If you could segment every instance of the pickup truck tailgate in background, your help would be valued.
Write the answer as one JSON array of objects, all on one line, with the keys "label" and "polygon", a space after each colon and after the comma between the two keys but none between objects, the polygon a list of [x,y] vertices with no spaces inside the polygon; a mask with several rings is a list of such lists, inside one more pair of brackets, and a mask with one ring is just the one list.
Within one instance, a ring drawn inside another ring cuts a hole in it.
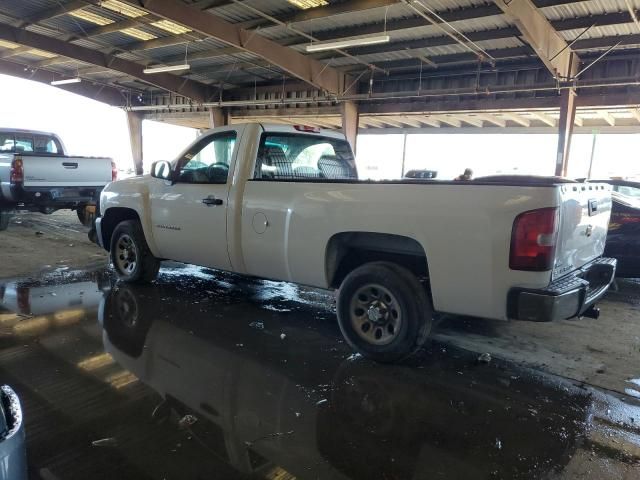
[{"label": "pickup truck tailgate in background", "polygon": [[561,203],[559,237],[556,251],[553,278],[558,278],[586,264],[603,254],[611,211],[611,195],[610,186],[603,184],[566,184],[561,187]]},{"label": "pickup truck tailgate in background", "polygon": [[40,156],[21,155],[24,166],[24,187],[80,187],[103,186],[110,182],[112,174],[111,159],[107,158],[87,157]]}]

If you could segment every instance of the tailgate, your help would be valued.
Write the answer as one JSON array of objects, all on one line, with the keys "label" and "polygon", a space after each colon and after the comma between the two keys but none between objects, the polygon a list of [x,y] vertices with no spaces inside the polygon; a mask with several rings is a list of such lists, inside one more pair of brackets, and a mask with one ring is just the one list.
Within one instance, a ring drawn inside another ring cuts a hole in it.
[{"label": "tailgate", "polygon": [[31,156],[23,155],[22,157],[24,168],[24,187],[84,187],[103,186],[110,182],[112,177],[111,159],[107,158],[87,157],[43,156]]},{"label": "tailgate", "polygon": [[558,242],[556,250],[553,278],[558,278],[586,264],[603,254],[611,211],[611,187],[605,184],[591,183],[589,184],[568,184],[560,187],[561,202],[560,213],[560,224]]}]

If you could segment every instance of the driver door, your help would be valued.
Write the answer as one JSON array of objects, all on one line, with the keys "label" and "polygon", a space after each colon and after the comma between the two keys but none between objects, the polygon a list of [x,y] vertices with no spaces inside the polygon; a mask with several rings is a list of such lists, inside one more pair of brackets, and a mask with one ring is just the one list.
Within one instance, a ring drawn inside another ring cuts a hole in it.
[{"label": "driver door", "polygon": [[231,269],[227,246],[227,205],[233,165],[235,158],[238,132],[234,129],[202,137],[178,159],[174,167],[174,182],[157,179],[151,188],[150,197],[153,235],[161,257],[172,260],[226,270]]}]

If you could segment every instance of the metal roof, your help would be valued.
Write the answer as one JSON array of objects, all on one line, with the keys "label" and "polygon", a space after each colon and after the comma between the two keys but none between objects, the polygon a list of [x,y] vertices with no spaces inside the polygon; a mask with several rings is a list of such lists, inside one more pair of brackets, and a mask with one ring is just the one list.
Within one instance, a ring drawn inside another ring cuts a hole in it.
[{"label": "metal roof", "polygon": [[[545,68],[512,22],[493,2],[484,0],[420,0],[424,4],[449,21],[435,25],[419,16],[402,1],[372,1],[373,8],[362,8],[363,3],[344,0],[329,0],[327,6],[303,11],[286,0],[269,0],[187,1],[181,3],[204,7],[201,15],[213,15],[250,30],[249,42],[254,38],[265,37],[335,68],[342,68],[346,71],[367,71],[369,65],[379,68],[372,73],[380,85],[404,76],[446,77],[449,71],[453,75],[464,66],[470,70],[478,68],[478,61],[469,46],[455,40],[448,33],[456,31],[475,39],[474,44],[496,57],[493,68],[497,72],[521,63],[526,70],[533,64]],[[37,34],[69,41],[71,45],[95,51],[144,66],[184,63],[185,45],[191,70],[168,75],[192,80],[204,86],[225,84],[225,89],[231,92],[235,87],[270,86],[278,93],[283,79],[290,83],[297,81],[290,73],[253,53],[232,49],[224,42],[193,30],[181,36],[157,25],[161,18],[151,13],[134,18],[104,7],[98,0],[86,0],[85,6],[78,10],[78,0],[4,0],[0,6],[0,26],[24,29]],[[622,39],[622,44],[613,50],[613,55],[640,51],[640,30],[627,10],[628,2],[636,11],[640,9],[640,0],[532,0],[568,43],[578,39],[574,47],[587,64]],[[97,65],[46,53],[46,45],[36,49],[17,48],[5,37],[0,43],[0,62],[23,65],[27,69],[69,75],[79,71],[85,80],[107,86],[135,85],[136,90],[163,93],[153,78],[105,71],[112,63]],[[386,31],[392,39],[389,43],[346,49],[347,55],[334,51],[308,55],[305,48],[311,41],[308,35],[326,40],[361,37]],[[42,17],[42,13],[57,10],[54,14]],[[275,24],[269,18],[276,18],[284,24]],[[415,88],[410,82],[404,88]]]}]

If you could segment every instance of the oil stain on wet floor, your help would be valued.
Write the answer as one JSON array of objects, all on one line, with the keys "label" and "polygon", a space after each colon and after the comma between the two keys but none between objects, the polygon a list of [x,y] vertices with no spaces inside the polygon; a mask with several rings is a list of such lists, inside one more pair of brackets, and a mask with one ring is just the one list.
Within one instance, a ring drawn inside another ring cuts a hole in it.
[{"label": "oil stain on wet floor", "polygon": [[130,286],[115,282],[108,271],[79,272],[59,271],[38,279],[0,281],[0,382],[12,385],[23,401],[31,478],[144,480],[261,478],[273,480],[302,479],[371,479],[604,478],[635,478],[640,471],[640,410],[634,401],[495,359],[487,363],[478,361],[478,354],[435,342],[421,356],[401,365],[377,365],[353,354],[343,342],[335,320],[331,296],[284,283],[253,280],[192,267],[164,269],[156,285]]}]

